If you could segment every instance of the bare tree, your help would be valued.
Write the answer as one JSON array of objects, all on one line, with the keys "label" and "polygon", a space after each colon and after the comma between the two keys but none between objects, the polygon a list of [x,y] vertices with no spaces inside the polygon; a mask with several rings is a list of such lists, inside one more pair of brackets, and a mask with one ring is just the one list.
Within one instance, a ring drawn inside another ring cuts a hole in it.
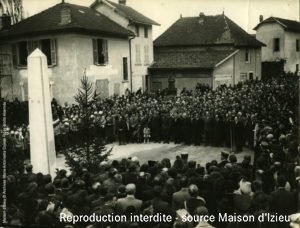
[{"label": "bare tree", "polygon": [[3,13],[8,15],[11,16],[11,20],[12,24],[14,24],[20,22],[23,18],[23,4],[22,0],[0,0],[0,8],[2,8]]}]

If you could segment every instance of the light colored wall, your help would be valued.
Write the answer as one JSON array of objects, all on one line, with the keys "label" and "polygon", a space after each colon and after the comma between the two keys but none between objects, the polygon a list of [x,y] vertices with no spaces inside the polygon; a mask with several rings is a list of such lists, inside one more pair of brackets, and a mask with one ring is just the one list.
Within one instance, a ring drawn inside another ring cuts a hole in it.
[{"label": "light colored wall", "polygon": [[232,56],[231,58],[227,60],[219,66],[214,69],[213,76],[214,80],[213,81],[213,89],[216,89],[218,83],[217,83],[219,80],[220,84],[224,84],[225,82],[224,80],[226,76],[226,80],[231,81],[226,83],[228,83],[233,84],[234,68],[234,59]]},{"label": "light colored wall", "polygon": [[299,64],[299,68],[300,66],[300,54],[299,50],[297,53],[296,48],[296,40],[299,39],[300,41],[300,33],[288,32],[286,32],[285,35],[285,55],[287,59],[285,64],[284,69],[286,72],[291,71],[291,72],[295,72],[296,68],[296,64]]},{"label": "light colored wall", "polygon": [[[148,73],[148,69],[149,65],[153,62],[153,45],[152,30],[152,26],[148,26],[148,38],[144,38],[144,26],[139,24],[139,32],[140,36],[134,38],[131,42],[132,69],[132,88],[134,92],[140,88],[145,89],[146,80],[145,78]],[[101,3],[94,7],[97,11],[106,16],[120,25],[134,33],[136,32],[135,25],[137,24],[131,24],[129,20],[125,17],[121,15],[110,7],[105,4]],[[136,64],[136,47],[137,43],[140,47],[141,64]],[[149,48],[149,64],[145,63],[145,54],[144,47],[147,45]]]},{"label": "light colored wall", "polygon": [[[114,91],[113,88],[115,83],[120,83],[120,92],[123,93],[128,86],[128,82],[123,82],[123,70],[122,57],[129,57],[128,40],[103,37],[95,37],[73,34],[67,35],[49,36],[37,37],[37,39],[48,38],[55,38],[57,45],[57,66],[52,67],[48,67],[48,70],[50,81],[54,82],[53,87],[53,96],[61,103],[65,102],[74,103],[74,96],[77,92],[77,88],[80,86],[80,79],[82,78],[84,69],[86,69],[87,75],[94,84],[97,79],[108,79],[109,83],[109,95],[113,95]],[[27,100],[27,68],[14,68],[12,72],[12,84],[10,78],[3,80],[2,85],[3,88],[2,93],[3,95],[8,94],[10,99],[14,97],[22,98],[20,82],[24,82],[25,96],[25,100]],[[92,38],[108,38],[108,49],[109,63],[105,66],[97,66],[93,64]],[[10,43],[3,45],[9,53],[11,49]],[[21,39],[26,40],[27,38]],[[17,42],[18,40],[12,41]]]},{"label": "light colored wall", "polygon": [[[144,38],[144,26],[140,25],[139,26],[140,35],[139,37],[135,37],[132,41],[132,67],[133,87],[133,91],[137,90],[141,87],[144,91],[145,89],[145,77],[148,73],[148,68],[151,63],[152,65],[153,59],[153,49],[152,30],[152,26],[148,26],[148,38]],[[140,55],[141,63],[139,64],[136,63],[136,45],[140,45]],[[145,46],[148,46],[149,54],[149,61],[147,64],[145,61]],[[135,31],[135,27],[134,26],[130,26],[130,30]]]},{"label": "light colored wall", "polygon": [[[265,46],[267,47],[262,47],[262,61],[276,61],[276,60],[285,58],[285,49],[284,45],[285,33],[283,27],[276,23],[268,23],[270,24],[265,24],[259,27],[256,32],[256,39],[257,39],[267,45]],[[274,38],[279,38],[280,40],[280,51],[278,52],[274,52],[273,49],[273,42]]]},{"label": "light colored wall", "polygon": [[[279,59],[285,59],[286,61],[284,69],[287,73],[288,71],[295,72],[296,68],[296,64],[300,64],[300,52],[296,52],[296,39],[300,39],[300,33],[285,31],[281,25],[275,23],[270,24],[265,24],[261,26],[257,30],[257,36],[256,34],[257,39],[261,41],[268,46],[262,48],[262,61],[275,61]],[[280,52],[273,52],[273,38],[280,38]]]},{"label": "light colored wall", "polygon": [[250,52],[250,62],[246,62],[245,59],[246,49],[244,48],[240,48],[238,53],[235,55],[233,60],[234,68],[235,69],[233,79],[234,77],[234,84],[236,84],[241,81],[240,76],[241,73],[246,73],[253,72],[254,76],[254,79],[258,78],[260,81],[261,77],[261,50],[259,49],[253,49],[255,48],[248,49]]},{"label": "light colored wall", "polygon": [[175,72],[171,71],[163,72],[153,72],[151,75],[150,86],[150,90],[152,90],[151,85],[152,87],[152,82],[161,82],[162,84],[162,89],[168,88],[168,85],[169,77],[174,77],[175,81],[175,88],[177,88],[177,92],[180,92],[184,88],[188,89],[189,90],[194,90],[197,84],[198,83],[203,84],[207,84],[212,87],[212,80],[211,73],[206,71],[199,70],[195,71],[187,71],[189,70],[182,72]]}]

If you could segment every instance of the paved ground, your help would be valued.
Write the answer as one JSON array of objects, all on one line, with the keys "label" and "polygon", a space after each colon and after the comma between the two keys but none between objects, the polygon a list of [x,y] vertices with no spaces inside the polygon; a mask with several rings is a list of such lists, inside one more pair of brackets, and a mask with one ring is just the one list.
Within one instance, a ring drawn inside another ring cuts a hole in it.
[{"label": "paved ground", "polygon": [[[154,160],[159,161],[164,158],[168,158],[172,161],[175,161],[176,155],[180,155],[181,153],[186,152],[189,154],[189,159],[195,160],[202,165],[204,165],[208,162],[214,159],[218,161],[220,160],[220,152],[224,150],[230,153],[230,148],[221,147],[214,147],[194,146],[190,146],[174,144],[173,143],[169,144],[149,143],[151,144],[131,144],[119,146],[114,145],[110,159],[120,159],[126,157],[130,157],[136,156],[142,162],[146,162],[149,160]],[[253,156],[253,152],[249,149],[245,148],[243,152],[236,155],[239,162],[245,155],[249,155]]]},{"label": "paved ground", "polygon": [[[189,159],[195,160],[202,165],[204,165],[208,162],[212,160],[220,161],[220,152],[223,150],[230,152],[230,148],[195,146],[191,146],[181,145],[170,143],[171,144],[152,143],[147,144],[129,144],[120,146],[117,144],[110,144],[106,146],[109,148],[113,147],[112,152],[109,159],[114,159],[118,160],[124,158],[136,156],[141,163],[146,162],[149,160],[161,161],[164,158],[170,158],[171,162],[175,160],[176,155],[180,155],[181,153],[186,152],[189,154]],[[253,152],[245,147],[243,153],[236,154],[238,161],[241,161],[244,155],[251,155],[253,159]],[[57,167],[65,168],[65,159],[63,155],[59,155],[57,158]]]}]

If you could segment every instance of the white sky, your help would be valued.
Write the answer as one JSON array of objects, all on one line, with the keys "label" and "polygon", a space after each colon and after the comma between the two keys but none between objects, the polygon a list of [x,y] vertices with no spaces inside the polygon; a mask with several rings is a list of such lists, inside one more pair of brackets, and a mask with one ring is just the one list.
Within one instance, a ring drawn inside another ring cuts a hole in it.
[{"label": "white sky", "polygon": [[[181,13],[183,17],[192,16],[198,16],[200,12],[202,12],[207,15],[212,15],[221,14],[224,9],[226,17],[227,16],[239,25],[245,30],[250,33],[256,33],[252,29],[256,26],[259,20],[259,15],[263,15],[265,19],[271,16],[280,17],[293,20],[299,20],[300,10],[299,6],[300,0],[127,0],[127,5],[132,7],[141,13],[162,25],[160,26],[154,26],[153,35],[154,39],[162,33],[180,17]],[[25,15],[33,15],[56,4],[61,2],[61,0],[23,0]],[[65,0],[65,2],[87,6],[94,2],[94,0]],[[116,2],[119,0],[111,0]]]}]

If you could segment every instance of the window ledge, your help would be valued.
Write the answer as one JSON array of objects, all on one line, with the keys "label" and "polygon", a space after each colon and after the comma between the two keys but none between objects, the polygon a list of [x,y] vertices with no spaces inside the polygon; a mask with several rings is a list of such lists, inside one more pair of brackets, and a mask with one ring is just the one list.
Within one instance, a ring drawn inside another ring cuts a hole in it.
[{"label": "window ledge", "polygon": [[129,83],[129,80],[122,80],[122,83]]},{"label": "window ledge", "polygon": [[103,66],[107,66],[109,64],[93,64],[96,66],[101,66],[99,67]]},{"label": "window ledge", "polygon": [[136,66],[142,66],[142,64],[140,63],[135,63]]},{"label": "window ledge", "polygon": [[20,65],[15,68],[22,70],[23,69],[27,69],[29,67],[25,66],[20,66]]},{"label": "window ledge", "polygon": [[[28,69],[28,66],[17,66],[16,68],[20,70],[24,69]],[[57,66],[58,65],[49,65],[46,67],[51,68],[53,68]]]}]

